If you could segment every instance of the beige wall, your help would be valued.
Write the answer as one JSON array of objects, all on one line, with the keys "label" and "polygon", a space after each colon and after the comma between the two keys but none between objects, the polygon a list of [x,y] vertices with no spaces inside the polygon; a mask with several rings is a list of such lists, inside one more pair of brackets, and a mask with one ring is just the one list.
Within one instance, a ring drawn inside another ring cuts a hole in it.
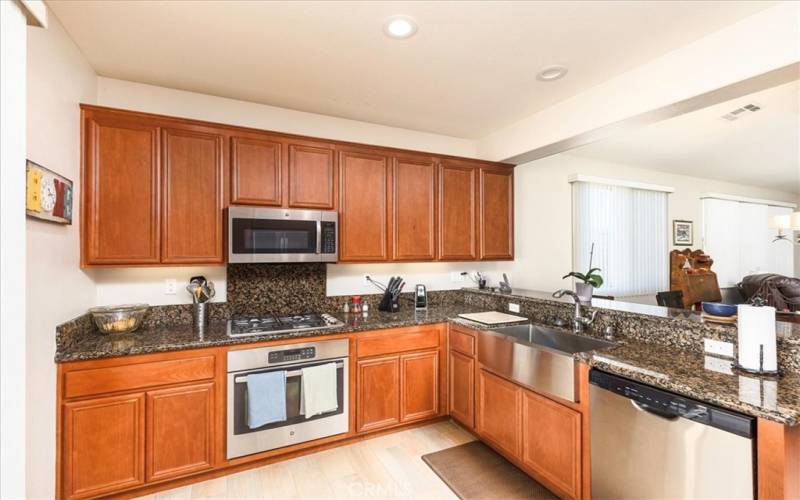
[{"label": "beige wall", "polygon": [[27,326],[27,412],[29,424],[26,437],[27,457],[27,498],[50,498],[54,497],[55,443],[55,394],[56,369],[53,359],[55,348],[55,325],[85,312],[95,302],[94,282],[79,268],[79,201],[80,157],[79,102],[93,102],[96,94],[96,75],[55,17],[50,15],[48,29],[28,27],[27,80],[27,158],[74,181],[73,224],[68,226],[27,218],[27,264],[26,268]]},{"label": "beige wall", "polygon": [[701,193],[711,192],[790,202],[796,201],[796,196],[788,193],[712,180],[664,173],[618,164],[597,161],[567,154],[561,154],[518,166],[515,172],[515,243],[516,257],[513,267],[514,283],[519,287],[548,291],[569,286],[568,282],[560,278],[572,268],[571,186],[567,180],[571,174],[584,174],[674,187],[676,191],[669,196],[669,220],[679,219],[695,221],[695,247],[700,247]]}]

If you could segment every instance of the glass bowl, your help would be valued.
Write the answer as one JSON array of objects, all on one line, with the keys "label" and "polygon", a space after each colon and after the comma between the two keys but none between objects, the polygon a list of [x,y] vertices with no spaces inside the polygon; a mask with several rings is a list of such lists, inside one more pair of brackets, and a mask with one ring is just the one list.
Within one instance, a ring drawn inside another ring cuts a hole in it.
[{"label": "glass bowl", "polygon": [[145,314],[149,308],[149,304],[131,304],[127,305],[95,307],[88,309],[99,331],[103,334],[125,333],[134,331],[140,327]]}]

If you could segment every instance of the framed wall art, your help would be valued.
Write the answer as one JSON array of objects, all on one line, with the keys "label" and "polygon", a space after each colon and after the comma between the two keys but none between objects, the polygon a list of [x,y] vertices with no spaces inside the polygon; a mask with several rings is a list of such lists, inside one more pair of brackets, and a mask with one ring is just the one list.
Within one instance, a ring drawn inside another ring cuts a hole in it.
[{"label": "framed wall art", "polygon": [[681,220],[673,220],[673,246],[693,246],[693,221]]},{"label": "framed wall art", "polygon": [[31,217],[62,224],[72,224],[73,192],[73,182],[66,178],[34,162],[27,160],[26,169],[26,214]]}]

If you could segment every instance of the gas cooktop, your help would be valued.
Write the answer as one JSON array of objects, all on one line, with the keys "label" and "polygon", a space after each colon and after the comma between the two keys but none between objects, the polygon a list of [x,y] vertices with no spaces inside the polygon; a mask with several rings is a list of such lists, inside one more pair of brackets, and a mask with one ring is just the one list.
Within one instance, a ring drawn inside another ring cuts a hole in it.
[{"label": "gas cooktop", "polygon": [[340,327],[345,324],[329,314],[309,313],[305,314],[282,316],[269,315],[257,316],[236,316],[228,322],[228,336],[235,337],[253,335],[276,334],[297,331],[304,331],[317,330]]}]

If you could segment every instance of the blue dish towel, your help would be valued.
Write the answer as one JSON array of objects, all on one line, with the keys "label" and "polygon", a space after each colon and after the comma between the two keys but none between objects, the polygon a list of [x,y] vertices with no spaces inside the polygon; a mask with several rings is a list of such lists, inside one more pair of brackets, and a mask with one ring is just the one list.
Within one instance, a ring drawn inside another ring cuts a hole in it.
[{"label": "blue dish towel", "polygon": [[275,422],[287,420],[286,407],[286,371],[275,371],[265,373],[247,375],[247,424],[249,428],[254,429]]}]

